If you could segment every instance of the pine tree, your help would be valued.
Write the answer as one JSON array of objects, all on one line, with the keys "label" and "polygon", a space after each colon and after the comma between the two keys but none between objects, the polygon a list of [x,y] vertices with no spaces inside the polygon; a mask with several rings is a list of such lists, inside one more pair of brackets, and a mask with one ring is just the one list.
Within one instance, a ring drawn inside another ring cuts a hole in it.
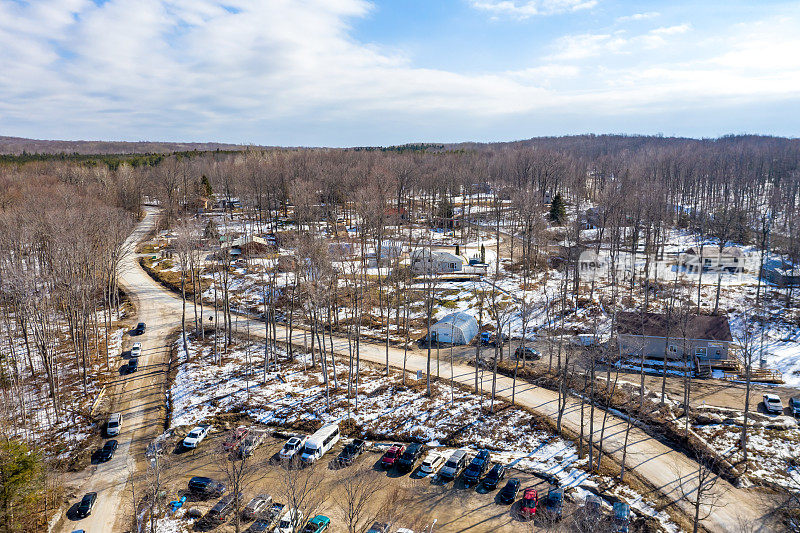
[{"label": "pine tree", "polygon": [[556,223],[561,224],[565,220],[566,216],[566,212],[564,203],[560,193],[557,193],[553,199],[550,210],[549,215],[550,219]]},{"label": "pine tree", "polygon": [[203,174],[201,181],[201,183],[203,191],[203,195],[210,198],[212,196],[213,192],[210,182],[207,176]]}]

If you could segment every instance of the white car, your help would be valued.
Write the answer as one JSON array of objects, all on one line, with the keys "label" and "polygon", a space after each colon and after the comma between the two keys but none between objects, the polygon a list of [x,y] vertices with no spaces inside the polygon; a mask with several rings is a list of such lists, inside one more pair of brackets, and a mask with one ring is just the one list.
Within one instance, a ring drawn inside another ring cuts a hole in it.
[{"label": "white car", "polygon": [[142,347],[140,342],[136,342],[135,344],[134,342],[130,351],[130,356],[133,357],[139,357],[141,354]]},{"label": "white car", "polygon": [[279,523],[274,530],[275,533],[293,533],[301,527],[303,519],[303,512],[296,509],[290,509],[282,516]]},{"label": "white car", "polygon": [[200,442],[206,437],[211,427],[207,425],[200,425],[191,430],[183,440],[183,446],[186,448],[193,449],[197,447]]},{"label": "white car", "polygon": [[783,413],[783,406],[780,397],[774,394],[769,394],[763,394],[763,399],[765,407],[768,412],[776,413],[780,414]]},{"label": "white car", "polygon": [[308,437],[305,436],[301,437],[295,437],[290,438],[283,446],[279,453],[279,458],[282,460],[289,460],[295,457],[298,451],[302,449]]},{"label": "white car", "polygon": [[425,475],[434,474],[439,470],[444,463],[446,457],[441,453],[436,451],[432,451],[427,454],[420,467],[420,472]]}]

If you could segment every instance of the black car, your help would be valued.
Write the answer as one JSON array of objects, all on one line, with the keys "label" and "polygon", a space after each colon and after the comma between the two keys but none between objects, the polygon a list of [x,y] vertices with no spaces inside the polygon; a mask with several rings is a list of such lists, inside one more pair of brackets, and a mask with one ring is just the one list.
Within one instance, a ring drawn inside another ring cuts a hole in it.
[{"label": "black car", "polygon": [[188,484],[189,491],[195,494],[205,497],[224,494],[226,488],[224,484],[207,477],[197,476],[191,478]]},{"label": "black car", "polygon": [[488,450],[481,450],[471,462],[464,472],[463,478],[466,485],[472,485],[478,483],[486,472],[490,464],[490,454]]},{"label": "black car", "polygon": [[526,346],[525,347],[519,346],[515,351],[515,359],[537,360],[541,359],[541,353],[533,348]]},{"label": "black car", "polygon": [[109,461],[113,456],[118,446],[118,442],[115,440],[107,440],[98,453],[98,460],[102,462]]},{"label": "black car", "polygon": [[141,335],[145,333],[146,328],[146,324],[142,322],[139,322],[134,330],[134,334],[137,335]]},{"label": "black car", "polygon": [[217,521],[222,521],[233,511],[235,502],[235,495],[233,492],[222,497],[212,508],[208,513],[208,517],[212,520]]},{"label": "black car", "polygon": [[562,518],[563,506],[563,490],[561,489],[551,488],[548,493],[545,502],[545,509],[548,514],[556,520],[560,520]]},{"label": "black car", "polygon": [[407,447],[405,451],[397,461],[396,466],[397,470],[403,472],[411,472],[414,468],[415,463],[417,462],[425,450],[425,445],[418,443],[412,443]]},{"label": "black car", "polygon": [[501,489],[498,495],[498,500],[503,503],[507,504],[511,504],[516,500],[520,487],[520,482],[519,478],[513,477],[508,479],[505,486]]},{"label": "black car", "polygon": [[483,481],[484,486],[488,489],[492,490],[496,488],[500,481],[504,479],[506,474],[506,467],[502,464],[496,463],[491,468],[486,476]]},{"label": "black car", "polygon": [[128,362],[127,368],[127,372],[130,373],[136,372],[138,368],[139,364],[139,358],[137,357],[132,357]]},{"label": "black car", "polygon": [[360,439],[356,439],[344,446],[344,447],[337,458],[337,461],[340,465],[345,466],[352,464],[356,457],[357,457],[363,453],[366,447],[366,441]]},{"label": "black car", "polygon": [[88,492],[82,499],[77,508],[76,513],[77,517],[84,518],[90,515],[97,498],[97,492]]},{"label": "black car", "polygon": [[791,397],[789,401],[789,407],[790,405],[792,415],[796,417],[800,414],[800,397]]}]

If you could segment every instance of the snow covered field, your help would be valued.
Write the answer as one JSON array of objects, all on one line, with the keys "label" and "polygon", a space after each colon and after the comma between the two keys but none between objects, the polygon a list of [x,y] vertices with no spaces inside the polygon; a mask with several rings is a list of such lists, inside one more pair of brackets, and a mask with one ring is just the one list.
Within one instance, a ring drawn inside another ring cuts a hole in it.
[{"label": "snow covered field", "polygon": [[[576,488],[579,496],[596,486],[602,478],[590,475],[582,469],[587,460],[579,458],[574,444],[554,435],[526,411],[497,401],[495,414],[488,414],[489,400],[436,382],[432,398],[426,397],[424,384],[408,379],[405,387],[396,372],[388,379],[381,370],[363,365],[360,374],[358,409],[346,396],[347,365],[337,361],[336,369],[339,387],[334,389],[331,369],[330,409],[326,409],[326,395],[320,367],[310,368],[310,356],[300,356],[293,363],[282,362],[278,372],[267,373],[267,383],[261,383],[263,344],[239,342],[218,365],[213,363],[213,338],[207,337],[205,341],[190,339],[188,354],[183,352],[181,342],[176,343],[179,365],[171,391],[173,410],[172,427],[187,426],[212,419],[215,415],[227,412],[242,412],[258,422],[279,427],[310,428],[328,422],[346,422],[360,434],[375,440],[417,440],[446,451],[461,447],[491,449],[495,459],[526,471],[548,473],[558,478],[563,486]],[[668,531],[676,530],[665,514],[656,512],[652,505],[634,492],[626,489],[625,497],[636,509],[659,520]],[[165,520],[158,531],[173,531],[178,522]]]}]

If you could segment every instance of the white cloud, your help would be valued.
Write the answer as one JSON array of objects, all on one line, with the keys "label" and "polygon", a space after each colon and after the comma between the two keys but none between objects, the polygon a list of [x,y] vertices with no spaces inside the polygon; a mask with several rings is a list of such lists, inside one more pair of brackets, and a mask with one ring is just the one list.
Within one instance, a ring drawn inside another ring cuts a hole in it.
[{"label": "white cloud", "polygon": [[618,17],[616,21],[620,23],[635,21],[646,20],[656,18],[660,16],[660,13],[656,12],[645,12],[641,13],[637,13],[630,15]]},{"label": "white cloud", "polygon": [[[216,140],[273,143],[362,144],[388,142],[372,135],[376,128],[397,133],[404,140],[419,140],[422,127],[437,139],[456,124],[477,125],[499,120],[514,120],[524,129],[537,114],[571,113],[593,118],[619,113],[632,115],[659,107],[706,106],[733,98],[740,102],[783,101],[800,98],[799,19],[789,17],[739,25],[713,35],[694,30],[687,24],[667,25],[644,32],[614,31],[569,35],[555,41],[550,57],[528,56],[518,69],[465,74],[441,68],[419,68],[403,51],[360,42],[353,37],[353,20],[370,15],[373,5],[363,0],[190,0],[110,0],[100,5],[88,0],[43,0],[32,3],[0,2],[0,126],[2,134],[75,138]],[[344,141],[341,135],[346,127],[358,133]],[[460,129],[459,134],[475,138],[474,130]]]},{"label": "white cloud", "polygon": [[552,60],[564,60],[571,61],[612,54],[631,54],[644,49],[654,49],[666,46],[669,42],[667,37],[678,35],[688,32],[691,28],[689,24],[678,25],[656,28],[644,33],[632,35],[625,30],[620,30],[610,33],[593,34],[589,33],[563,36],[554,43],[555,52],[548,57]]},{"label": "white cloud", "polygon": [[579,11],[597,6],[597,0],[470,0],[471,6],[476,9],[488,12],[495,16],[505,16],[523,19],[539,15],[551,15]]}]

